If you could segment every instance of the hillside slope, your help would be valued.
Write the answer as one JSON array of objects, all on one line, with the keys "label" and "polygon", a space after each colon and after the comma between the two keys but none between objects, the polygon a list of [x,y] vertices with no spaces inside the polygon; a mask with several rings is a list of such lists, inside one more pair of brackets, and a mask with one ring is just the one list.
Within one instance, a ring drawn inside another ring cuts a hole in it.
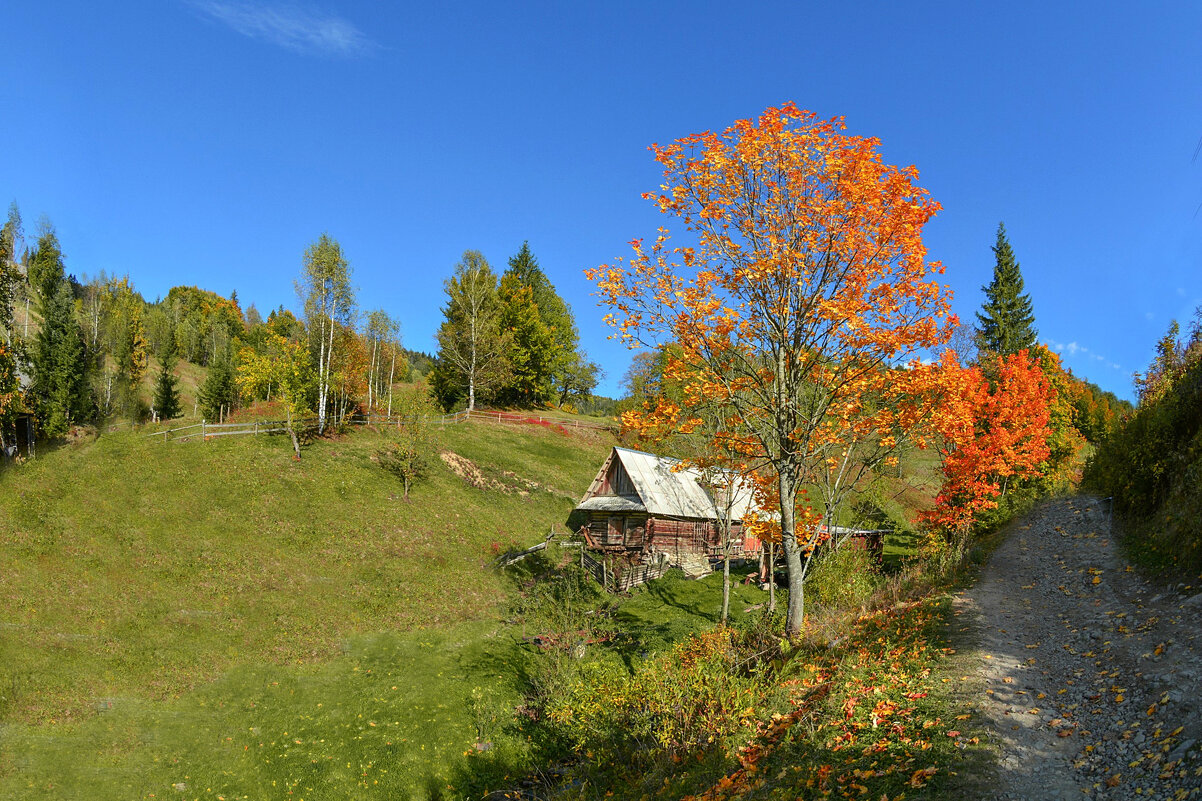
[{"label": "hillside slope", "polygon": [[[1,712],[6,720],[71,720],[86,715],[97,698],[115,696],[169,697],[245,662],[293,663],[328,658],[352,634],[482,618],[502,595],[496,576],[483,568],[497,544],[533,541],[564,520],[609,446],[599,434],[566,436],[554,431],[469,424],[443,430],[441,447],[471,460],[498,485],[487,490],[471,487],[440,460],[406,505],[396,480],[374,465],[369,457],[387,438],[387,432],[364,432],[314,443],[299,463],[291,460],[284,438],[240,437],[166,444],[124,431],[51,453],[3,476],[0,509],[0,617],[6,621],[0,653],[4,682],[20,675],[23,689]],[[540,485],[529,489],[517,477]]]}]

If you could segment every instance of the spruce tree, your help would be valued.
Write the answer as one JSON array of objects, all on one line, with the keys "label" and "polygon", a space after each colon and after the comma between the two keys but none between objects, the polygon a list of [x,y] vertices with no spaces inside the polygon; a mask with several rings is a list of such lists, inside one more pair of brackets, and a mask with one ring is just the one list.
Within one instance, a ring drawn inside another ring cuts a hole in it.
[{"label": "spruce tree", "polygon": [[990,284],[982,288],[986,296],[986,300],[977,316],[980,348],[998,355],[1012,354],[1034,345],[1037,334],[1034,324],[1033,308],[1029,295],[1024,294],[1024,284],[1018,263],[1006,235],[1005,225],[999,222],[996,243],[992,249],[995,255],[993,278]]},{"label": "spruce tree", "polygon": [[220,417],[223,406],[228,414],[233,403],[235,391],[235,387],[233,370],[228,358],[219,358],[209,369],[206,379],[202,384],[199,391],[200,408],[207,419],[216,420]]},{"label": "spruce tree", "polygon": [[512,333],[512,342],[509,358],[511,369],[510,379],[498,395],[503,403],[524,406],[538,406],[555,400],[570,380],[573,369],[579,360],[577,352],[579,336],[570,307],[557,293],[530,250],[528,242],[524,242],[518,253],[509,259],[508,268],[501,279],[500,290],[503,327]]},{"label": "spruce tree", "polygon": [[40,236],[37,248],[29,260],[29,275],[38,299],[43,319],[33,344],[31,394],[36,408],[42,432],[51,438],[64,435],[73,423],[80,422],[88,416],[87,363],[85,348],[74,314],[74,297],[71,286],[64,273],[62,255],[53,231],[48,229]]},{"label": "spruce tree", "polygon": [[173,354],[169,352],[166,357],[161,360],[161,368],[155,384],[154,397],[153,401],[155,410],[161,420],[166,420],[179,417],[181,413],[180,394],[178,390],[178,381],[173,370],[175,359]]}]

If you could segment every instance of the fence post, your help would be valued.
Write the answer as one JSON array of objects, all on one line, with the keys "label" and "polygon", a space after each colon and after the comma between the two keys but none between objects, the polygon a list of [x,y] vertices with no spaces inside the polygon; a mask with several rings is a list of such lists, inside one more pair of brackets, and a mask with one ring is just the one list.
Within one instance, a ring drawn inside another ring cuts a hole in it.
[{"label": "fence post", "polygon": [[201,430],[202,442],[203,444],[205,437],[205,420],[206,419],[202,418],[201,426]]}]

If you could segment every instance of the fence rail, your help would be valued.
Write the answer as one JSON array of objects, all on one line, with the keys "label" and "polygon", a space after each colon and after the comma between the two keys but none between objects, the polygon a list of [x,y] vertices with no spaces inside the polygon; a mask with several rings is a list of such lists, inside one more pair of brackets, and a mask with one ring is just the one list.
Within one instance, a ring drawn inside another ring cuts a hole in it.
[{"label": "fence rail", "polygon": [[[416,416],[397,416],[362,414],[347,415],[339,424],[356,425],[402,426],[420,420],[437,423],[442,426],[473,420],[503,424],[522,425],[532,424],[565,428],[600,430],[614,430],[612,425],[521,413],[497,411],[473,410],[444,415]],[[289,428],[288,420],[276,420],[224,423],[212,423],[202,419],[200,423],[150,432],[146,437],[160,437],[165,441],[188,441],[198,432],[202,440],[220,436],[268,434],[288,432]],[[292,421],[291,425],[294,429],[309,430],[317,427],[319,418],[309,417]]]},{"label": "fence rail", "polygon": [[514,424],[533,424],[549,426],[558,426],[566,428],[601,430],[614,430],[615,425],[597,422],[589,422],[546,415],[488,410],[474,410],[469,415],[470,419],[491,422]]},{"label": "fence rail", "polygon": [[609,591],[611,587],[611,581],[615,575],[609,571],[603,563],[595,559],[587,553],[585,549],[581,548],[580,564],[581,568],[592,576],[605,590]]},{"label": "fence rail", "polygon": [[[228,423],[211,423],[202,419],[200,423],[148,433],[146,437],[160,437],[165,441],[188,441],[198,432],[202,440],[220,436],[284,433],[289,430],[289,420],[268,420]],[[414,417],[394,417],[363,415],[349,415],[340,424],[357,425],[395,425],[399,427],[419,419]],[[467,418],[463,412],[449,415],[427,416],[420,419],[445,425],[461,422]],[[310,430],[316,428],[319,421],[315,416],[291,421],[291,427],[296,430]]]}]

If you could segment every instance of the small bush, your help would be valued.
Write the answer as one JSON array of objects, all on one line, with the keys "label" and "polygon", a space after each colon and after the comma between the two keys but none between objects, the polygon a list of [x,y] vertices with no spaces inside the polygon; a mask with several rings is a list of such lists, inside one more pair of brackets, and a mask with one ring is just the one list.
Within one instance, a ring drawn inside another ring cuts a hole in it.
[{"label": "small bush", "polygon": [[550,723],[578,752],[589,753],[592,759],[603,764],[644,764],[660,755],[676,760],[730,744],[729,737],[753,724],[753,711],[748,704],[748,694],[762,674],[749,675],[738,669],[742,658],[729,629],[718,629],[690,637],[665,655],[643,665],[631,676],[613,663],[597,662],[582,665],[575,678],[547,710]]},{"label": "small bush", "polygon": [[867,551],[849,543],[836,550],[830,550],[819,557],[817,565],[812,568],[806,583],[807,591],[812,599],[827,609],[845,609],[861,605],[870,597],[877,583],[878,569]]}]

